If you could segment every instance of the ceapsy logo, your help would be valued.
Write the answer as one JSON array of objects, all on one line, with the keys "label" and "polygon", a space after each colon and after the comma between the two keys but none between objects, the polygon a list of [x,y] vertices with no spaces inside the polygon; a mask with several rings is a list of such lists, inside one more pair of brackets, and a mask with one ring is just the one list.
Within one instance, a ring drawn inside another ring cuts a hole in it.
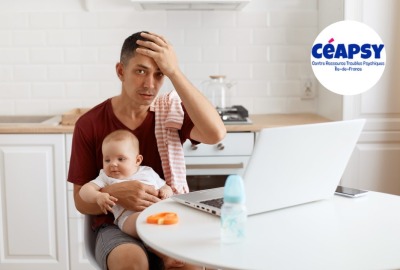
[{"label": "ceapsy logo", "polygon": [[337,58],[346,59],[352,59],[359,54],[362,59],[368,59],[372,57],[376,59],[380,59],[382,50],[384,48],[384,44],[364,44],[360,46],[359,44],[348,44],[347,47],[344,43],[339,44],[335,47],[332,43],[335,39],[331,38],[328,44],[324,44],[320,43],[314,45],[312,49],[312,54],[314,58],[319,59],[323,57],[327,59]]},{"label": "ceapsy logo", "polygon": [[321,84],[331,91],[343,95],[353,95],[363,93],[375,85],[382,75],[385,67],[386,59],[386,53],[384,44],[377,33],[369,27],[364,24],[353,21],[342,21],[333,24],[324,29],[318,36],[313,45],[311,51],[311,64],[315,75]]}]

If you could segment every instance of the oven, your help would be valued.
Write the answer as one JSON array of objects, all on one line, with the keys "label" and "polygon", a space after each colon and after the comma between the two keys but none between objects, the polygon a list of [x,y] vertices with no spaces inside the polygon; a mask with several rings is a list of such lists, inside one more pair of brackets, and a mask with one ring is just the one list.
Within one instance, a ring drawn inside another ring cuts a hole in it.
[{"label": "oven", "polygon": [[245,169],[252,153],[255,139],[255,132],[229,132],[223,140],[217,144],[211,145],[204,144],[194,145],[193,146],[189,140],[183,144],[187,173],[187,179],[190,191],[194,191],[199,190],[224,186],[225,181],[228,175],[233,174],[243,175]]}]

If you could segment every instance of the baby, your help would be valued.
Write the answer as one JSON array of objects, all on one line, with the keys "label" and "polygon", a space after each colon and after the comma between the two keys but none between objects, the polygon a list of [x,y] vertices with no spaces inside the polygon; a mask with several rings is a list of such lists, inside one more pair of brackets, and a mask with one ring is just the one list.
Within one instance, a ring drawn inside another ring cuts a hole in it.
[{"label": "baby", "polygon": [[[116,203],[117,199],[109,194],[101,192],[100,189],[108,185],[125,181],[137,180],[149,185],[153,185],[159,192],[159,198],[164,199],[174,195],[171,187],[166,184],[153,169],[147,166],[140,166],[144,156],[139,154],[139,142],[135,135],[126,130],[116,130],[105,137],[102,144],[103,164],[103,168],[97,178],[83,185],[79,193],[83,200],[90,203],[97,203],[106,215],[109,210],[114,214],[115,222],[122,231],[136,238],[139,238],[136,228],[136,223],[139,213],[125,209]],[[155,253],[162,258],[166,269],[173,267],[180,267],[184,265],[183,263],[153,251]]]}]

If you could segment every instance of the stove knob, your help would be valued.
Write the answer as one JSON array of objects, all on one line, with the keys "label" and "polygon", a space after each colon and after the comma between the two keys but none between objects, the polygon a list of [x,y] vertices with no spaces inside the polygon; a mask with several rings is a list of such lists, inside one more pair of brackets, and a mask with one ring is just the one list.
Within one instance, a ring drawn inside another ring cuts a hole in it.
[{"label": "stove knob", "polygon": [[217,149],[220,150],[224,150],[225,147],[223,143],[218,143],[217,145]]}]

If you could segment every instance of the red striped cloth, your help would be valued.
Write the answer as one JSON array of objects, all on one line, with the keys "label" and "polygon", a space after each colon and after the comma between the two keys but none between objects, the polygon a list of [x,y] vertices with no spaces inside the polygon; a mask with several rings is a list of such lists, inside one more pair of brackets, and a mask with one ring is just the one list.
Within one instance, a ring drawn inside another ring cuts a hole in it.
[{"label": "red striped cloth", "polygon": [[181,101],[176,91],[172,91],[167,94],[158,96],[153,103],[150,110],[155,111],[155,134],[162,164],[162,166],[166,183],[171,187],[175,194],[187,193],[189,190],[186,179],[186,169],[183,149],[178,132],[182,126],[184,117],[184,113],[181,105]]}]

